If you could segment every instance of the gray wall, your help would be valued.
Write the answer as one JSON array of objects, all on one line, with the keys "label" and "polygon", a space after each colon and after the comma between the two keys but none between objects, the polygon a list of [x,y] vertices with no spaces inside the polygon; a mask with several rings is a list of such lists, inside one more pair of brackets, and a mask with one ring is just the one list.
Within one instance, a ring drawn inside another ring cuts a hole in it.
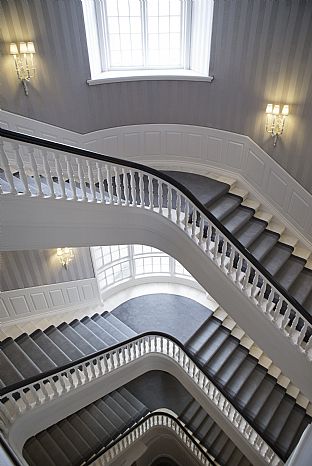
[{"label": "gray wall", "polygon": [[[115,83],[89,87],[85,80],[90,77],[81,4],[81,0],[1,0],[0,20],[2,45],[0,103],[1,108],[83,133],[112,126],[145,123],[178,123],[204,125],[246,134],[255,140],[304,186],[312,192],[312,172],[310,135],[312,124],[312,0],[215,0],[211,70],[215,78],[214,83],[158,81]],[[7,54],[9,41],[33,40],[37,48],[38,76],[31,85],[30,96],[26,98],[15,77],[11,58]],[[289,103],[291,115],[288,120],[287,130],[274,150],[271,139],[264,131],[264,112],[267,102]]]},{"label": "gray wall", "polygon": [[56,255],[56,249],[45,250],[0,252],[0,290],[5,291],[36,286],[45,285],[95,277],[89,248],[74,248],[75,257],[69,265],[67,270],[61,265]]}]

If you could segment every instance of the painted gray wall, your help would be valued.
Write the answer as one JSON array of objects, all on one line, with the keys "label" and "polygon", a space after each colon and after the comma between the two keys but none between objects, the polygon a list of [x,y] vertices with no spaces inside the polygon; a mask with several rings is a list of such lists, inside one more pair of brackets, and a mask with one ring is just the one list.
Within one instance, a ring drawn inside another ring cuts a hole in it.
[{"label": "painted gray wall", "polygon": [[[212,47],[211,73],[216,77],[214,83],[159,81],[113,83],[90,87],[85,82],[90,77],[82,11],[80,0],[1,0],[0,21],[2,46],[1,69],[0,106],[4,109],[83,133],[112,126],[146,123],[177,123],[201,125],[242,133],[251,137],[312,193],[312,171],[310,135],[312,123],[312,2],[308,0],[215,0]],[[9,41],[35,40],[37,50],[38,76],[31,85],[30,96],[26,98],[16,79],[11,57],[7,55]],[[275,150],[271,140],[264,130],[264,113],[267,102],[289,103],[291,115],[288,120],[287,129]]]},{"label": "painted gray wall", "polygon": [[89,248],[73,248],[75,256],[69,265],[67,270],[61,265],[56,255],[56,249],[43,250],[0,252],[0,290],[5,291],[36,286],[45,285],[90,278],[94,277],[93,267]]}]

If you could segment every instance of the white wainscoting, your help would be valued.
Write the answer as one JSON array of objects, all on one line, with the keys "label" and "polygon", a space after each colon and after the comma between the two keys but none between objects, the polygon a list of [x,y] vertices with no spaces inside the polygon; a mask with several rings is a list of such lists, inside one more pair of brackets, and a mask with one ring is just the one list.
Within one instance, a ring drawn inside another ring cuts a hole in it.
[{"label": "white wainscoting", "polygon": [[82,280],[61,283],[14,290],[0,293],[0,323],[12,323],[18,320],[24,320],[31,319],[33,316],[46,315],[56,311],[67,311],[73,309],[77,309],[83,306],[96,304],[100,302],[96,278],[91,278]]},{"label": "white wainscoting", "polygon": [[52,140],[117,157],[148,164],[157,168],[181,170],[204,174],[210,171],[221,172],[234,177],[282,223],[308,247],[312,247],[312,195],[307,191],[265,152],[247,136],[215,129],[195,126],[168,124],[157,124],[126,126],[106,129],[83,135],[7,112],[0,111],[0,127]]}]

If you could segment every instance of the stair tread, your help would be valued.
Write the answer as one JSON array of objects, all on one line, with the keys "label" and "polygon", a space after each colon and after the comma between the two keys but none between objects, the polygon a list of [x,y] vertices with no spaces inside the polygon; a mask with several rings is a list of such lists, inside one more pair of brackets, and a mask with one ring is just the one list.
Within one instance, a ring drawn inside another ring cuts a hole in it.
[{"label": "stair tread", "polygon": [[[287,425],[289,430],[293,430],[293,426],[288,422],[288,418],[293,409],[295,404],[295,400],[289,396],[285,396],[274,413],[274,415],[266,429],[266,433],[269,437],[274,443],[277,439],[284,426]],[[295,436],[295,431],[294,434]]]},{"label": "stair tread", "polygon": [[233,374],[229,381],[227,383],[225,387],[226,392],[234,396],[235,396],[243,385],[248,379],[252,373],[257,364],[257,360],[252,357],[248,356],[242,363]]},{"label": "stair tread", "polygon": [[247,207],[239,206],[232,212],[226,217],[222,220],[222,222],[225,228],[233,234],[237,234],[235,233],[253,216],[254,212],[254,210]]},{"label": "stair tread", "polygon": [[201,423],[208,417],[208,414],[199,406],[198,410],[197,411],[191,419],[188,425],[194,434],[195,434],[196,430],[200,427]]},{"label": "stair tread", "polygon": [[40,432],[36,437],[39,442],[52,459],[57,465],[61,464],[65,466],[70,466],[71,464],[70,460],[65,453],[57,444],[54,440],[49,434],[48,430],[43,430],[45,431]]},{"label": "stair tread", "polygon": [[255,218],[251,218],[246,224],[242,226],[240,230],[238,230],[236,234],[236,238],[244,247],[248,248],[261,234],[265,229],[267,225],[267,222]]},{"label": "stair tread", "polygon": [[278,271],[285,263],[292,253],[293,248],[282,243],[278,242],[263,259],[262,264],[263,266],[271,275],[275,275]]},{"label": "stair tread", "polygon": [[215,375],[235,350],[238,347],[239,343],[238,339],[229,336],[223,343],[221,346],[208,362],[207,369],[211,375]]},{"label": "stair tread", "polygon": [[85,354],[81,351],[68,339],[67,339],[65,335],[54,326],[50,326],[44,332],[69,358],[73,361],[77,359],[82,358]]},{"label": "stair tread", "polygon": [[85,326],[89,329],[100,339],[108,346],[113,346],[117,344],[118,342],[115,338],[106,331],[93,320],[92,319],[88,317],[83,317],[85,318],[81,319],[81,324],[85,325]]},{"label": "stair tread", "polygon": [[234,452],[235,449],[237,448],[233,442],[229,439],[227,439],[227,441],[224,446],[220,453],[219,458],[220,459],[221,459],[220,463],[224,465],[227,465]]},{"label": "stair tread", "polygon": [[[295,405],[286,423],[280,432],[278,437],[276,441],[276,445],[279,450],[287,457],[293,451],[306,427],[312,420],[306,415],[305,410],[301,408],[297,405]],[[291,426],[291,429],[288,427]]]},{"label": "stair tread", "polygon": [[117,401],[114,397],[110,395],[103,400],[114,412],[117,416],[118,415],[121,420],[126,423],[130,421],[131,419],[131,414],[120,404]]},{"label": "stair tread", "polygon": [[89,407],[89,406],[86,407],[78,411],[77,414],[81,419],[85,425],[89,428],[96,437],[99,443],[100,444],[104,443],[107,438],[109,437],[109,433],[106,430],[102,424],[102,422],[98,420],[100,418],[96,418],[90,414]]},{"label": "stair tread", "polygon": [[188,341],[186,345],[190,350],[193,354],[197,353],[201,348],[217,330],[221,326],[221,322],[217,319],[211,317],[196,331]]},{"label": "stair tread", "polygon": [[216,379],[223,385],[224,385],[228,382],[236,370],[242,363],[248,354],[248,349],[238,346],[236,350],[230,356],[227,360],[221,367],[219,371],[215,375]]},{"label": "stair tread", "polygon": [[37,344],[50,358],[54,363],[58,366],[64,365],[72,361],[52,340],[44,333],[40,330],[37,330],[30,335],[30,336]]},{"label": "stair tread", "polygon": [[274,388],[265,402],[262,407],[260,415],[255,419],[255,424],[261,432],[265,431],[279,405],[283,399],[285,395],[285,391],[283,388],[276,384]]},{"label": "stair tread", "polygon": [[259,387],[267,373],[267,372],[263,367],[258,364],[245,382],[237,393],[235,398],[240,408],[243,409],[248,403],[251,399],[253,395]]},{"label": "stair tread", "polygon": [[114,425],[110,420],[108,416],[104,415],[104,413],[93,403],[87,407],[88,411],[93,418],[101,424],[104,429],[107,433],[107,438],[112,438],[114,435],[116,431],[116,427]]},{"label": "stair tread", "polygon": [[30,336],[25,333],[18,337],[15,341],[22,349],[32,360],[43,373],[56,367],[57,367],[50,357],[38,346],[34,340],[29,337]]},{"label": "stair tread", "polygon": [[119,342],[126,340],[127,340],[127,336],[124,334],[117,328],[108,320],[98,314],[96,314],[90,318],[94,319],[93,320],[114,338]]},{"label": "stair tread", "polygon": [[242,200],[242,198],[238,196],[228,193],[227,193],[210,205],[208,210],[220,221],[228,215],[241,204]]},{"label": "stair tread", "polygon": [[214,424],[211,429],[210,429],[208,434],[205,438],[205,445],[207,445],[210,450],[211,448],[221,431],[220,427],[215,423]]},{"label": "stair tread", "polygon": [[279,238],[279,234],[266,230],[264,230],[262,234],[250,245],[249,245],[248,249],[253,256],[259,261],[261,261],[269,252],[274,246],[277,242]]},{"label": "stair tread", "polygon": [[133,418],[137,416],[137,411],[133,406],[127,399],[123,397],[119,391],[116,391],[111,394],[111,395],[114,400],[121,406],[122,406],[124,410],[128,413],[131,418]]},{"label": "stair tread", "polygon": [[80,455],[85,459],[89,458],[90,454],[92,450],[90,446],[87,442],[84,437],[74,426],[74,425],[67,420],[69,419],[64,419],[58,423],[59,428],[61,429],[64,434],[74,445],[79,451]]},{"label": "stair tread", "polygon": [[44,465],[47,466],[59,466],[52,459],[37,439],[36,437],[31,437],[26,443],[23,449],[23,453],[26,457],[28,463],[32,466]]},{"label": "stair tread", "polygon": [[203,441],[214,424],[215,423],[214,420],[207,415],[207,416],[199,427],[196,433],[196,437],[202,442]]},{"label": "stair tread", "polygon": [[83,421],[80,416],[76,413],[67,418],[69,422],[81,435],[86,442],[88,446],[92,452],[96,450],[97,450],[98,446],[99,446],[99,442],[95,434],[90,429]]},{"label": "stair tread", "polygon": [[124,387],[122,387],[118,389],[118,392],[136,409],[140,412],[147,410],[147,407],[137,398],[128,390]]},{"label": "stair tread", "polygon": [[63,334],[69,340],[77,347],[86,355],[96,352],[96,348],[92,346],[92,344],[84,339],[79,333],[75,331],[75,329],[66,323],[64,322],[57,327]]},{"label": "stair tread", "polygon": [[124,422],[117,413],[115,413],[111,406],[101,399],[100,399],[95,402],[95,406],[102,411],[103,414],[108,416],[110,421],[112,422],[116,429],[120,429],[123,426]]},{"label": "stair tread", "polygon": [[82,324],[79,320],[75,319],[76,320],[72,321],[69,325],[80,335],[86,340],[94,347],[95,347],[97,352],[98,351],[107,348],[108,345],[106,344],[93,333],[89,328]]},{"label": "stair tread", "polygon": [[6,355],[0,349],[0,365],[1,381],[2,379],[4,385],[7,386],[11,385],[15,383],[24,379],[23,375],[22,375],[10,361]]},{"label": "stair tread", "polygon": [[288,290],[302,271],[304,267],[306,261],[303,259],[292,255],[280,269],[274,277],[278,282],[284,289]]},{"label": "stair tread", "polygon": [[289,289],[290,294],[301,304],[303,304],[306,299],[311,291],[312,291],[312,270],[310,270],[306,268],[304,268],[300,273]]},{"label": "stair tread", "polygon": [[220,453],[221,454],[223,448],[227,442],[228,438],[224,433],[222,430],[221,432],[215,441],[213,445],[212,451],[213,455],[217,462],[221,457]]},{"label": "stair tread", "polygon": [[197,354],[197,357],[203,365],[209,364],[210,359],[219,349],[229,336],[230,334],[229,330],[228,330],[221,325],[211,338],[210,338],[206,344],[204,344]]},{"label": "stair tread", "polygon": [[268,398],[272,392],[276,384],[276,380],[271,376],[269,376],[264,378],[262,382],[257,389],[250,399],[245,407],[245,412],[249,417],[253,419],[260,413],[263,406]]},{"label": "stair tread", "polygon": [[243,455],[239,449],[237,448],[236,448],[233,453],[231,457],[231,461],[229,465],[230,466],[239,466],[241,459],[242,461]]},{"label": "stair tread", "polygon": [[70,459],[72,464],[76,464],[80,462],[84,459],[79,450],[72,440],[68,438],[61,428],[57,424],[52,426],[48,430],[50,435],[57,444],[61,449],[61,450],[66,452],[66,454]]},{"label": "stair tread", "polygon": [[24,377],[22,378],[28,378],[40,373],[41,372],[37,365],[33,362],[17,343],[11,338],[8,338],[1,343],[1,350],[7,357],[10,361],[16,368],[19,373]]},{"label": "stair tread", "polygon": [[137,335],[137,333],[128,326],[118,318],[112,313],[109,313],[105,315],[104,318],[109,321],[117,328],[129,338],[133,337]]}]

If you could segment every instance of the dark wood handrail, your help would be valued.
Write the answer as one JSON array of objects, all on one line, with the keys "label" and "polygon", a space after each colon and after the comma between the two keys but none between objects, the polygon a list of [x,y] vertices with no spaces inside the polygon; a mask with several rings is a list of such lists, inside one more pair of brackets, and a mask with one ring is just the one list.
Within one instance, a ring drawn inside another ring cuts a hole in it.
[{"label": "dark wood handrail", "polygon": [[256,270],[260,272],[281,295],[312,325],[312,317],[294,297],[289,294],[287,290],[278,283],[274,278],[262,265],[235,237],[229,230],[225,228],[221,222],[210,212],[206,208],[187,188],[168,175],[145,165],[105,155],[44,139],[15,132],[6,129],[0,128],[0,136],[21,142],[51,149],[106,162],[118,165],[126,166],[130,168],[148,173],[170,184],[183,193],[195,206],[200,212],[204,214],[217,229],[238,249],[253,266]]}]

